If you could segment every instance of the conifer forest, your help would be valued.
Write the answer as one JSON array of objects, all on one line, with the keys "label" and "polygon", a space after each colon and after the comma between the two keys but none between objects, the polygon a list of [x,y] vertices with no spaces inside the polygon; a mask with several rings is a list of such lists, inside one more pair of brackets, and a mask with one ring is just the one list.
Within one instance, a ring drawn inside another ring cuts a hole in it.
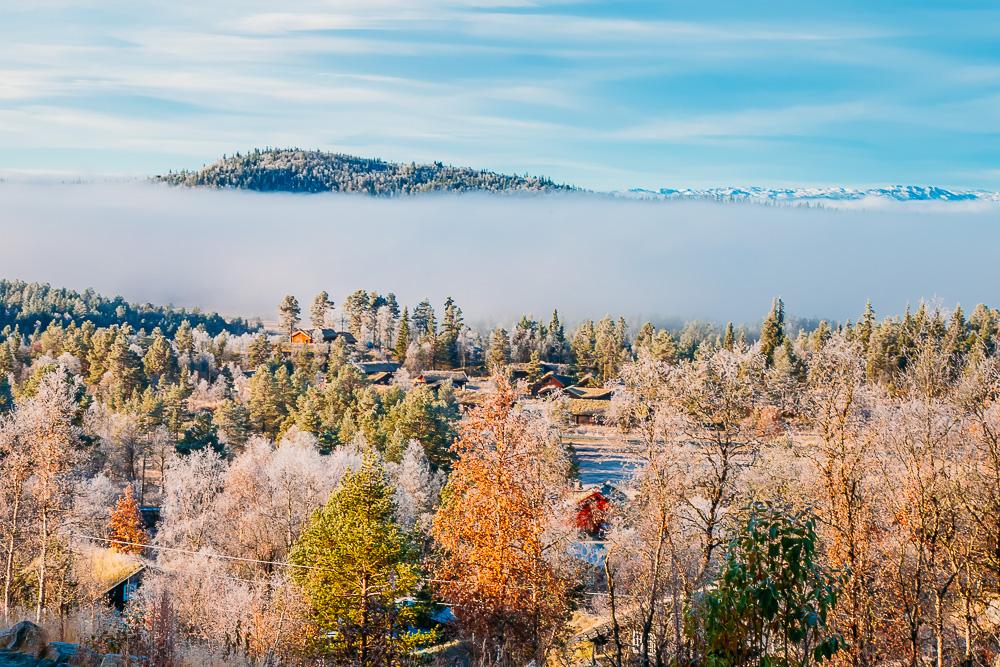
[{"label": "conifer forest", "polygon": [[1000,594],[1000,312],[982,304],[968,312],[925,305],[882,317],[868,303],[851,322],[803,322],[788,317],[779,298],[757,323],[721,326],[693,321],[674,329],[608,316],[566,325],[557,310],[541,321],[525,314],[508,328],[472,329],[455,299],[401,305],[392,293],[323,291],[309,300],[286,295],[269,325],[5,280],[0,341],[0,513],[2,613],[9,626],[25,618],[92,655],[116,654],[156,664],[534,665],[984,664],[1000,649],[996,611]]}]

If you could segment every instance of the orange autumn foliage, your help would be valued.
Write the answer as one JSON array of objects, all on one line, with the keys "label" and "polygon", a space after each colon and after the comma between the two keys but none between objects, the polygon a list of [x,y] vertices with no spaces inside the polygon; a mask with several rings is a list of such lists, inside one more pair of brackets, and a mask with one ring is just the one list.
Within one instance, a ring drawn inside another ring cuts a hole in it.
[{"label": "orange autumn foliage", "polygon": [[431,531],[442,553],[435,566],[441,597],[452,605],[463,633],[486,664],[522,664],[533,659],[539,665],[567,613],[569,581],[545,557],[551,544],[549,531],[565,481],[564,459],[538,420],[515,409],[515,391],[506,379],[497,377],[497,392],[473,411],[461,427],[460,436],[452,448],[457,458]]},{"label": "orange autumn foliage", "polygon": [[111,514],[108,526],[108,536],[111,541],[111,548],[122,553],[140,554],[149,537],[144,528],[138,503],[135,498],[131,483],[119,498],[115,508]]}]

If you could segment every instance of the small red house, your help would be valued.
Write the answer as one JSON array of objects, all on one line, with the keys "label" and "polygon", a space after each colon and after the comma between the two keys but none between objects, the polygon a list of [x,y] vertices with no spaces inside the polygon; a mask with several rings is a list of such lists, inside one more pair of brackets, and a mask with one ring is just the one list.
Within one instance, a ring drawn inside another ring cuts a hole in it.
[{"label": "small red house", "polygon": [[621,502],[624,497],[622,493],[607,481],[601,485],[596,485],[586,488],[579,492],[573,497],[574,525],[582,532],[592,537],[598,538],[602,536],[607,527],[608,518],[614,504]]}]

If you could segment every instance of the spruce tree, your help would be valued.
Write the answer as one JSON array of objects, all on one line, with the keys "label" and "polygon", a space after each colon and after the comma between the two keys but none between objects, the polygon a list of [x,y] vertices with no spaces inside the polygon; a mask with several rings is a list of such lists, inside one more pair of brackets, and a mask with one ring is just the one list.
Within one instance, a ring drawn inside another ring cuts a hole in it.
[{"label": "spruce tree", "polygon": [[768,366],[772,365],[775,350],[784,342],[784,306],[781,298],[775,298],[770,312],[763,322],[760,337],[760,351],[764,356]]},{"label": "spruce tree", "polygon": [[554,310],[549,324],[546,330],[546,339],[547,343],[545,360],[556,363],[563,363],[567,362],[568,350],[564,327],[561,321],[557,310]]},{"label": "spruce tree", "polygon": [[736,342],[733,324],[731,321],[727,322],[721,344],[722,348],[729,350],[733,350]]},{"label": "spruce tree", "polygon": [[511,353],[511,347],[508,333],[503,327],[498,327],[491,333],[487,362],[488,368],[493,374],[501,371],[510,363]]},{"label": "spruce tree", "polygon": [[459,353],[459,340],[463,324],[463,318],[461,310],[450,296],[445,300],[444,316],[442,322],[442,339],[439,346],[439,350],[443,364],[450,368],[454,368],[462,365]]},{"label": "spruce tree", "polygon": [[402,364],[406,359],[406,353],[410,342],[411,334],[409,313],[407,308],[404,308],[398,331],[394,350],[397,361]]},{"label": "spruce tree", "polygon": [[571,345],[577,368],[585,372],[593,372],[596,368],[596,355],[595,351],[596,337],[594,324],[592,320],[588,320],[581,324],[574,335]]},{"label": "spruce tree", "polygon": [[875,323],[875,312],[873,308],[871,300],[867,300],[864,312],[856,327],[857,337],[865,354],[868,353],[869,346]]},{"label": "spruce tree", "polygon": [[527,378],[531,383],[536,381],[542,376],[541,361],[538,353],[535,349],[531,354],[528,364],[527,370],[528,376]]}]

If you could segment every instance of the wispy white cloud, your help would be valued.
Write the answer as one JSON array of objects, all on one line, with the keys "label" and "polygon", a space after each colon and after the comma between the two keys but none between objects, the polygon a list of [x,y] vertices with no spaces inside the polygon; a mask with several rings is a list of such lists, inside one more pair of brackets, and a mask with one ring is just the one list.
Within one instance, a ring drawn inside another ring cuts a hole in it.
[{"label": "wispy white cloud", "polygon": [[[0,29],[0,102],[7,159],[32,147],[149,150],[183,157],[177,165],[150,158],[149,171],[202,163],[220,152],[282,142],[387,154],[404,159],[442,159],[490,167],[553,164],[557,176],[592,186],[622,187],[631,173],[673,174],[677,164],[680,174],[730,173],[734,168],[784,170],[798,141],[800,155],[816,156],[815,143],[839,131],[845,140],[823,148],[824,163],[844,170],[860,161],[906,172],[915,162],[903,158],[921,128],[937,154],[958,152],[945,142],[949,136],[985,134],[997,123],[998,63],[931,43],[935,22],[954,27],[956,18],[944,10],[918,25],[907,15],[795,12],[708,11],[697,7],[664,8],[660,2],[628,7],[566,0],[308,0],[281,7],[258,0],[160,4],[142,0],[43,0],[11,9]],[[983,150],[948,173],[985,174]],[[653,155],[654,147],[666,145],[673,151]]]}]

